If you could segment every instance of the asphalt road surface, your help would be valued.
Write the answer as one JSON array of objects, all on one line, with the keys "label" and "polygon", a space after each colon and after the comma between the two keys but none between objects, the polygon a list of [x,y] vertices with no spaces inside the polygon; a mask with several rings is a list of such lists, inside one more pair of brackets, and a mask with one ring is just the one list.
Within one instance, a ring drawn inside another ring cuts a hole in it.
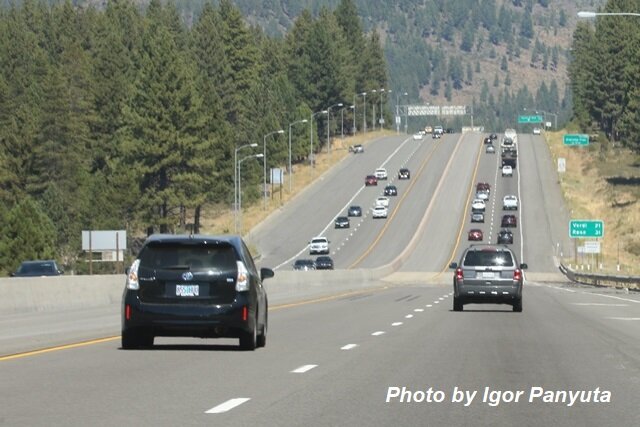
[{"label": "asphalt road surface", "polygon": [[[540,278],[557,277],[557,255],[572,249],[567,237],[567,216],[558,187],[554,166],[541,136],[519,135],[518,165],[512,178],[500,176],[498,154],[485,154],[480,133],[416,141],[405,136],[388,137],[366,144],[365,153],[350,156],[252,233],[251,238],[261,251],[261,265],[289,269],[296,257],[309,257],[305,247],[312,236],[328,235],[337,268],[374,268],[388,264],[404,253],[399,271],[375,284],[370,291],[272,307],[267,346],[254,352],[239,352],[236,340],[203,340],[184,338],[157,338],[153,350],[125,351],[120,349],[118,313],[109,309],[0,319],[0,324],[17,343],[26,331],[55,329],[57,337],[69,329],[69,343],[79,336],[77,323],[83,324],[83,337],[110,337],[103,340],[0,358],[0,426],[110,426],[127,424],[157,426],[221,425],[230,426],[391,426],[515,426],[640,426],[640,295],[616,290],[581,286]],[[504,194],[516,194],[521,202],[513,247],[521,261],[529,263],[521,313],[513,313],[508,305],[466,305],[463,312],[452,312],[451,273],[446,266],[463,251],[470,223],[470,203],[477,181],[490,182],[492,189],[483,228],[485,241],[496,242]],[[364,187],[364,176],[383,165],[400,193],[392,198],[389,219],[372,220],[368,211],[385,186]],[[334,230],[332,221],[351,204],[360,204],[366,213],[347,230]],[[410,168],[412,179],[399,182],[396,171],[403,166]],[[28,344],[38,349],[47,341],[31,332]]]}]

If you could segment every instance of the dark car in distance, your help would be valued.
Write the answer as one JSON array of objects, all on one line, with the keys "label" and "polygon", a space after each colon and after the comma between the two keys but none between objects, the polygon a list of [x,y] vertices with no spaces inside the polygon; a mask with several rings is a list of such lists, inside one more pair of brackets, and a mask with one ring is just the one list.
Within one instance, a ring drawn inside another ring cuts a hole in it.
[{"label": "dark car in distance", "polygon": [[338,229],[349,228],[350,226],[350,221],[348,217],[344,216],[341,216],[337,217],[334,223],[335,228]]},{"label": "dark car in distance", "polygon": [[513,234],[510,230],[506,229],[502,229],[504,230],[499,231],[497,238],[497,243],[500,244],[513,244]]},{"label": "dark car in distance", "polygon": [[455,270],[453,278],[454,293],[453,306],[453,311],[462,311],[465,304],[473,303],[480,304],[511,304],[514,312],[522,312],[523,274],[522,270],[527,268],[527,264],[518,264],[515,253],[507,247],[502,245],[475,244],[468,247],[463,253],[458,263],[451,263],[449,267]]},{"label": "dark car in distance", "polygon": [[397,196],[398,193],[397,188],[395,185],[387,185],[384,190],[384,195],[387,196]]},{"label": "dark car in distance", "polygon": [[266,344],[268,313],[267,294],[262,284],[263,280],[274,276],[273,269],[261,268],[259,272],[247,247],[240,236],[171,235],[158,234],[148,237],[128,271],[122,302],[122,328],[121,341],[123,349],[129,349],[152,346],[156,336],[170,336],[212,338],[239,338],[240,349],[253,350]]},{"label": "dark car in distance", "polygon": [[483,234],[482,230],[478,229],[471,229],[468,233],[468,240],[471,241],[482,241],[483,239]]},{"label": "dark car in distance", "polygon": [[30,261],[26,261],[22,262],[18,269],[9,275],[12,277],[31,277],[54,276],[58,276],[63,274],[63,272],[57,265],[56,260],[34,260]]},{"label": "dark car in distance", "polygon": [[410,179],[410,170],[407,168],[401,168],[398,173],[398,178],[402,180],[403,179]]},{"label": "dark car in distance", "polygon": [[353,206],[350,206],[347,213],[349,217],[361,217],[362,215],[362,209],[361,207],[356,205],[351,205]]},{"label": "dark car in distance", "polygon": [[507,214],[509,215],[503,215],[501,221],[501,227],[517,227],[517,220],[515,215]]},{"label": "dark car in distance", "polygon": [[378,180],[375,175],[367,175],[365,179],[365,186],[377,186]]},{"label": "dark car in distance", "polygon": [[315,261],[315,265],[317,270],[333,270],[334,268],[334,263],[333,259],[329,256],[318,256]]}]

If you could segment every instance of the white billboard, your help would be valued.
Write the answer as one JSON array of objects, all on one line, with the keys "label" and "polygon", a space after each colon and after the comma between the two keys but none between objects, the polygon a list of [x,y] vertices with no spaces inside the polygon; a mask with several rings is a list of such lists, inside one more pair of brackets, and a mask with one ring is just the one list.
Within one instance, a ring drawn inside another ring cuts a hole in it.
[{"label": "white billboard", "polygon": [[82,230],[82,250],[95,252],[108,251],[123,250],[127,249],[126,242],[126,230],[101,230],[97,231],[91,230],[88,231]]}]

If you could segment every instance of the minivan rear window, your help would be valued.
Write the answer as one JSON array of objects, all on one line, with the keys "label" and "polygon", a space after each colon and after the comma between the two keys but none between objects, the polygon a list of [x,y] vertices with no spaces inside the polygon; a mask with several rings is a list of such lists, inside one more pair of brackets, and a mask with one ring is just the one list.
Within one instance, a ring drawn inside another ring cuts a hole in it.
[{"label": "minivan rear window", "polygon": [[179,270],[183,269],[187,270],[214,269],[218,271],[232,271],[237,268],[235,251],[231,245],[227,244],[201,244],[170,242],[163,242],[148,245],[142,250],[139,256],[140,260],[140,266],[153,269],[174,269]]},{"label": "minivan rear window", "polygon": [[464,266],[471,267],[481,266],[500,267],[510,267],[514,266],[513,258],[509,252],[503,251],[468,251],[464,260]]}]

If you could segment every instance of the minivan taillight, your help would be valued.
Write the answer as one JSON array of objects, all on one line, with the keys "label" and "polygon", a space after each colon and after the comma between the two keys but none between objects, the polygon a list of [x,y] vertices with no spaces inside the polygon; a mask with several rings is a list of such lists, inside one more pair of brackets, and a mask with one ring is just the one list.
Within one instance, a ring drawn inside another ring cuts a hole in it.
[{"label": "minivan taillight", "polygon": [[249,290],[249,283],[248,272],[245,265],[242,261],[237,261],[237,268],[238,274],[237,272],[236,286],[235,288],[237,292],[243,292]]},{"label": "minivan taillight", "polygon": [[455,272],[456,278],[458,280],[463,280],[464,276],[463,277],[463,272],[462,268],[457,268]]},{"label": "minivan taillight", "polygon": [[127,275],[126,288],[132,290],[138,290],[140,286],[139,287],[138,275],[138,271],[140,263],[140,259],[136,259],[132,264]]},{"label": "minivan taillight", "polygon": [[520,281],[522,278],[522,273],[520,269],[515,269],[514,272],[513,280],[516,281]]}]

